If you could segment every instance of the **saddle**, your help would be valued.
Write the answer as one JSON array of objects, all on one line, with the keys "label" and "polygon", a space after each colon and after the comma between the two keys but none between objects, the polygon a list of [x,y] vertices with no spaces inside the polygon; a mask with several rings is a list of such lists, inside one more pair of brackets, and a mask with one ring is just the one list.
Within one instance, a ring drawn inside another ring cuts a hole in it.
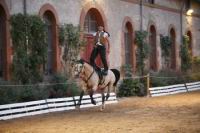
[{"label": "saddle", "polygon": [[94,67],[94,68],[97,73],[99,77],[99,85],[103,84],[105,81],[105,75],[103,73],[103,69],[97,66]]}]

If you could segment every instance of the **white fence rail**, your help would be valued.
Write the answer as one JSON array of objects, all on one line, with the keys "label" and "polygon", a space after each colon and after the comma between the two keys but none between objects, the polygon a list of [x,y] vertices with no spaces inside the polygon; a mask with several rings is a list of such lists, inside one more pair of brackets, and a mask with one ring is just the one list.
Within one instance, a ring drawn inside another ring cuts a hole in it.
[{"label": "white fence rail", "polygon": [[161,87],[157,87],[149,88],[150,94],[153,97],[157,96],[161,96],[173,94],[186,92],[191,91],[200,90],[200,82],[194,82],[192,83],[181,84],[166,86]]},{"label": "white fence rail", "polygon": [[[30,116],[34,115],[47,113],[60,111],[71,110],[75,109],[75,102],[78,103],[79,96],[75,96],[77,97],[59,98],[49,99],[36,101],[20,103],[3,105],[0,105],[0,120],[4,120],[22,117],[25,116]],[[95,94],[94,97],[97,103],[96,105],[91,104],[90,98],[88,95],[84,96],[83,95],[82,105],[79,107],[81,108],[92,107],[101,105],[102,101],[101,95],[99,94]],[[115,93],[111,93],[109,98],[108,101],[104,102],[107,104],[115,103],[119,102],[117,101]]]}]

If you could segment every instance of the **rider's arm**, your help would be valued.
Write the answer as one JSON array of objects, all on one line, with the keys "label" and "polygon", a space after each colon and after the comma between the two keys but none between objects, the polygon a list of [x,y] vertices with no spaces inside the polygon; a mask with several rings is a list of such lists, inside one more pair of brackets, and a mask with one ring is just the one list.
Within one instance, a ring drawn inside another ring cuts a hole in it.
[{"label": "rider's arm", "polygon": [[104,36],[106,40],[107,50],[108,54],[110,51],[110,43],[108,37],[109,39],[109,35],[106,31]]}]

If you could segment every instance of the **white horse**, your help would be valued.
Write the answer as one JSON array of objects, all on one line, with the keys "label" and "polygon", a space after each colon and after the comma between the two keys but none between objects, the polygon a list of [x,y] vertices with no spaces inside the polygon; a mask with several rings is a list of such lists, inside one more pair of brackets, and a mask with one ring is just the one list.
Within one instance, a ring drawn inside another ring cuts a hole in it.
[{"label": "white horse", "polygon": [[[108,70],[108,74],[106,76],[102,76],[101,80],[98,73],[98,71],[93,68],[90,64],[83,60],[79,60],[76,66],[75,67],[75,71],[77,75],[78,75],[81,80],[81,84],[82,92],[81,92],[78,104],[79,107],[81,105],[81,101],[84,94],[84,92],[88,92],[90,96],[92,105],[93,104],[96,105],[96,101],[93,98],[94,91],[95,92],[100,92],[102,95],[102,104],[101,109],[102,111],[105,107],[105,100],[109,100],[108,99],[110,95],[109,93],[113,87],[115,91],[115,88],[120,78],[120,72],[116,69],[112,69]],[[106,98],[104,94],[104,93],[106,89],[107,88],[108,88]]]}]

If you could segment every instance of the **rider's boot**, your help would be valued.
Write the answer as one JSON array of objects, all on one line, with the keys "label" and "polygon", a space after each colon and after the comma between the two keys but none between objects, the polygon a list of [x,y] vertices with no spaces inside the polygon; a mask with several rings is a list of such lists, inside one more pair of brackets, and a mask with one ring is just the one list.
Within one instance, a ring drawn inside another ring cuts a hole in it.
[{"label": "rider's boot", "polygon": [[103,75],[107,75],[108,74],[108,70],[104,69],[102,72]]}]

